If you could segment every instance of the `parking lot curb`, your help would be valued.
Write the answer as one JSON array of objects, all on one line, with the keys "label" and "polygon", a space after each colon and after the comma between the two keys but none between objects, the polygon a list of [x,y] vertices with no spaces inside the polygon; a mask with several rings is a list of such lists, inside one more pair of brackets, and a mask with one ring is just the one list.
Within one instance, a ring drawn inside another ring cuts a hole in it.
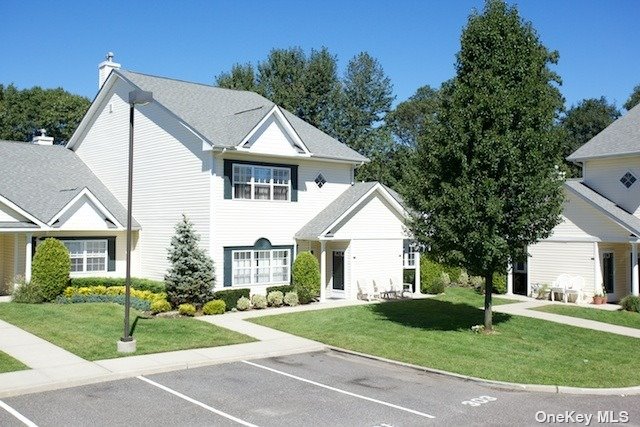
[{"label": "parking lot curb", "polygon": [[491,380],[459,374],[451,372],[393,360],[373,355],[333,346],[326,346],[332,351],[347,354],[409,368],[421,371],[460,379],[473,382],[491,387],[509,390],[574,395],[626,396],[635,395],[640,395],[640,386],[636,386],[621,388],[591,388],[535,384],[524,384]]}]

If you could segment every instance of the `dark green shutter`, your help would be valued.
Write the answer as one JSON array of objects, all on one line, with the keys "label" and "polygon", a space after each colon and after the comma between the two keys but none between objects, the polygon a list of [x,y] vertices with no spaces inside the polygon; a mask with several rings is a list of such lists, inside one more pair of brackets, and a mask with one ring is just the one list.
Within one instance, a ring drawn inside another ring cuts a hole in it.
[{"label": "dark green shutter", "polygon": [[224,250],[223,270],[224,272],[223,277],[224,275],[223,286],[226,287],[230,287],[232,284],[232,249],[234,248],[229,248],[225,247]]},{"label": "dark green shutter", "polygon": [[231,160],[224,160],[223,172],[224,174],[224,199],[232,199],[232,184],[233,164]]},{"label": "dark green shutter", "polygon": [[293,202],[297,202],[298,200],[298,166],[296,165],[292,165],[291,168],[291,182],[292,186],[291,201]]},{"label": "dark green shutter", "polygon": [[108,263],[107,267],[107,271],[115,271],[116,269],[116,238],[114,237],[108,237],[107,239]]}]

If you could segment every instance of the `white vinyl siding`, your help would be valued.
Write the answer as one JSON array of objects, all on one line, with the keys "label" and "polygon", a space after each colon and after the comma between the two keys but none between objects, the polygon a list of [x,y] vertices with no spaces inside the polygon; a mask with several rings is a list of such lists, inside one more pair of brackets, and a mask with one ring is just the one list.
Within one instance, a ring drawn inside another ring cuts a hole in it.
[{"label": "white vinyl siding", "polygon": [[565,274],[576,276],[581,276],[585,281],[586,291],[592,293],[594,288],[594,276],[595,272],[594,255],[594,243],[590,242],[570,242],[542,241],[528,248],[530,256],[528,260],[528,280],[530,284],[544,284],[551,285],[560,275]]},{"label": "white vinyl siding", "polygon": [[396,213],[396,210],[381,196],[377,192],[367,198],[359,207],[334,228],[333,233],[335,239],[367,238],[379,239],[390,238],[397,239],[401,239],[405,238],[404,225],[404,219]]},{"label": "white vinyl siding", "polygon": [[270,250],[236,250],[232,251],[232,286],[251,285],[261,285],[290,282],[290,264],[291,254],[289,249],[272,249]]},{"label": "white vinyl siding", "polygon": [[[134,144],[133,217],[143,226],[138,236],[134,236],[133,263],[133,275],[161,280],[168,269],[167,249],[175,232],[175,226],[184,213],[194,225],[196,231],[200,236],[200,246],[209,250],[211,213],[211,174],[212,154],[202,149],[203,142],[188,130],[173,116],[156,103],[152,102],[145,106],[136,107]],[[127,180],[129,115],[128,92],[133,88],[120,79],[107,95],[107,100],[100,108],[87,133],[81,137],[81,141],[75,150],[79,156],[120,202],[125,207],[127,202]]]},{"label": "white vinyl siding", "polygon": [[626,157],[588,160],[585,164],[583,173],[584,181],[588,186],[615,203],[625,210],[631,212],[640,218],[640,186],[636,182],[628,188],[623,185],[620,180],[625,174],[629,172],[633,174],[636,178],[640,178],[640,156],[630,156]]},{"label": "white vinyl siding", "polygon": [[291,172],[289,168],[238,164],[233,164],[233,199],[267,200],[286,201],[290,200],[291,188]]},{"label": "white vinyl siding", "polygon": [[371,287],[374,282],[376,287],[380,292],[390,288],[392,283],[397,287],[401,288],[403,281],[403,264],[402,260],[403,248],[403,241],[401,238],[394,240],[352,240],[350,246],[351,249],[350,254],[354,260],[352,268],[351,277],[353,286],[351,288],[351,298],[356,298],[357,292],[357,285],[359,282],[361,287]]}]

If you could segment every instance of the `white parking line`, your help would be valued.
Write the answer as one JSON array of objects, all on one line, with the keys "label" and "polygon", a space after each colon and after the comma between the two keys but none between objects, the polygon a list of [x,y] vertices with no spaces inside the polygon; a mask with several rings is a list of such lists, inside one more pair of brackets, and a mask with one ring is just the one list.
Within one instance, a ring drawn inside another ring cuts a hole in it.
[{"label": "white parking line", "polygon": [[142,376],[138,376],[137,378],[174,395],[182,399],[199,406],[209,411],[226,418],[245,426],[250,427],[258,427],[258,426],[233,416],[203,403],[181,393],[163,385]]},{"label": "white parking line", "polygon": [[247,361],[241,361],[244,363],[252,366],[270,371],[282,375],[323,388],[347,395],[369,401],[390,407],[407,412],[424,417],[433,419],[435,417],[431,415],[411,409],[376,399],[354,393],[323,384],[318,382],[299,377],[285,372],[251,362]]},{"label": "white parking line", "polygon": [[37,425],[17,411],[7,404],[1,400],[0,401],[0,406],[16,418],[22,422],[27,426],[32,427],[38,427]]}]

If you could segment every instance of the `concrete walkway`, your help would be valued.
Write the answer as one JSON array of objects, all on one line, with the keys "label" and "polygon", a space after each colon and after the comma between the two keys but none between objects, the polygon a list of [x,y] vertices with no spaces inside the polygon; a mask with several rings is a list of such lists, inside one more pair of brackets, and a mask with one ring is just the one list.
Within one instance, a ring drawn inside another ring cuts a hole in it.
[{"label": "concrete walkway", "polygon": [[[586,319],[532,310],[530,309],[552,304],[561,304],[567,306],[574,306],[574,304],[569,305],[564,303],[553,303],[549,301],[531,300],[524,302],[494,306],[492,310],[502,313],[527,317],[545,320],[557,323],[605,332],[637,338],[640,338],[640,329],[621,326]],[[596,306],[588,308],[595,310],[600,309],[610,310],[612,308],[602,308]]]}]

